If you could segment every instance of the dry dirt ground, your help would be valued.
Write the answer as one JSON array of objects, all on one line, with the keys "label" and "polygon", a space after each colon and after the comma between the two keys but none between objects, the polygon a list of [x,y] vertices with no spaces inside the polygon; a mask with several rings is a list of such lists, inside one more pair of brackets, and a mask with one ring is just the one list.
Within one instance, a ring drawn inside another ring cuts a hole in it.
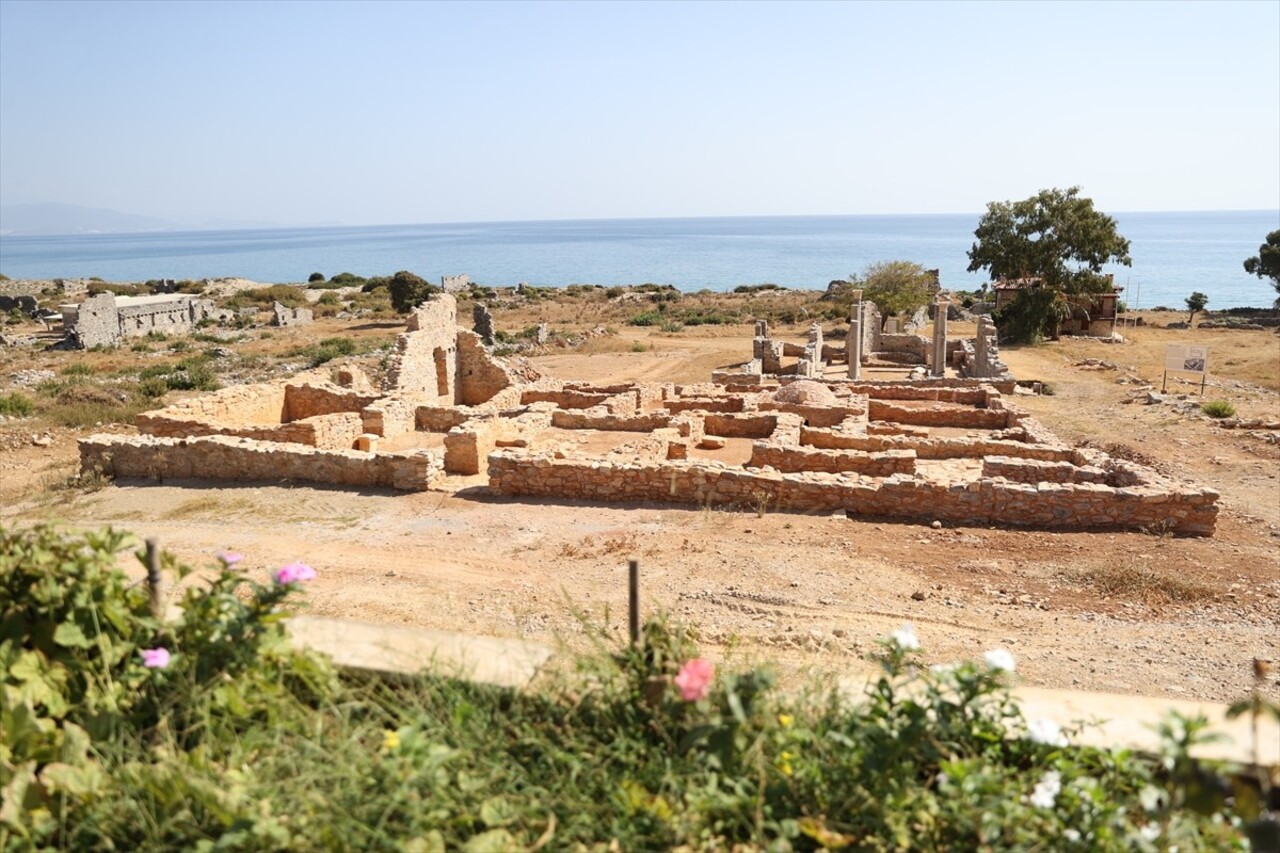
[{"label": "dry dirt ground", "polygon": [[[625,626],[627,558],[640,559],[644,606],[649,613],[663,611],[695,628],[710,655],[742,662],[774,661],[788,679],[801,672],[860,672],[874,640],[906,622],[914,623],[930,661],[947,662],[1003,646],[1015,654],[1024,684],[1221,701],[1238,699],[1250,686],[1251,658],[1280,659],[1280,446],[1251,431],[1227,430],[1167,405],[1124,404],[1134,386],[1116,382],[1134,376],[1160,383],[1158,353],[1166,340],[1199,340],[1161,329],[1138,329],[1125,345],[1070,341],[1003,353],[1017,376],[1051,383],[1055,394],[1016,400],[1065,438],[1094,443],[1220,490],[1222,511],[1214,538],[1177,538],[1151,533],[1069,533],[923,525],[808,515],[652,505],[611,505],[489,498],[481,477],[449,479],[438,492],[407,494],[274,485],[234,486],[123,481],[91,493],[52,488],[75,464],[75,432],[54,429],[50,447],[32,446],[20,420],[0,425],[1,524],[14,525],[55,517],[75,526],[115,525],[151,537],[192,564],[204,564],[220,548],[244,552],[249,570],[261,574],[286,561],[302,559],[320,572],[307,595],[314,614],[582,645],[583,619]],[[750,353],[749,325],[666,334],[635,328],[533,361],[550,375],[581,380],[694,382]],[[1231,400],[1245,417],[1280,418],[1280,338],[1270,332],[1203,332],[1225,361],[1247,359],[1207,395]],[[1085,357],[1106,361],[1118,367],[1078,366]]]}]

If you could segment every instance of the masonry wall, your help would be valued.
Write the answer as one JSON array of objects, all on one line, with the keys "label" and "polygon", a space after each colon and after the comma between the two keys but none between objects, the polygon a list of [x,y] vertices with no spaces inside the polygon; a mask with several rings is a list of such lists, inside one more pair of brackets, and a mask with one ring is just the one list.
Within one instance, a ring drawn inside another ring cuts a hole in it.
[{"label": "masonry wall", "polygon": [[456,298],[447,294],[437,294],[417,308],[408,318],[405,332],[397,337],[396,350],[390,361],[385,389],[395,391],[439,405],[452,405],[459,401],[456,396],[458,331],[456,324]]},{"label": "masonry wall", "polygon": [[752,445],[751,467],[761,468],[767,466],[782,472],[798,472],[811,471],[835,473],[848,472],[870,477],[884,478],[896,474],[915,474],[916,453],[910,450],[890,450],[878,452],[866,452],[827,450],[808,447],[784,446],[770,442],[757,442]]},{"label": "masonry wall", "polygon": [[80,440],[81,471],[98,469],[119,478],[220,480],[258,482],[296,481],[424,491],[443,468],[443,458],[439,452],[420,450],[395,453],[373,453],[351,450],[326,450],[222,436],[183,439],[99,434]]},{"label": "masonry wall", "polygon": [[806,427],[802,429],[800,439],[802,445],[820,449],[878,452],[892,450],[911,450],[921,459],[979,458],[989,456],[1036,460],[1055,463],[1076,464],[1076,451],[1066,447],[993,439],[980,439],[941,437],[925,437],[889,434],[875,435],[859,435]]},{"label": "masonry wall", "polygon": [[880,479],[844,474],[780,472],[683,461],[644,463],[585,462],[499,450],[489,457],[490,490],[496,495],[518,495],[602,501],[753,505],[766,498],[776,509],[801,512],[843,510],[855,515],[968,523],[1059,528],[1144,528],[1159,524],[1181,533],[1211,536],[1217,516],[1217,493],[1208,489],[1116,488],[1095,484],[1023,484],[988,478],[961,485],[936,484],[902,474]]},{"label": "masonry wall", "polygon": [[992,429],[1003,429],[1016,423],[1016,417],[1010,411],[1002,410],[969,408],[943,404],[921,407],[900,406],[881,400],[870,400],[867,414],[872,420],[889,421],[910,425]]}]

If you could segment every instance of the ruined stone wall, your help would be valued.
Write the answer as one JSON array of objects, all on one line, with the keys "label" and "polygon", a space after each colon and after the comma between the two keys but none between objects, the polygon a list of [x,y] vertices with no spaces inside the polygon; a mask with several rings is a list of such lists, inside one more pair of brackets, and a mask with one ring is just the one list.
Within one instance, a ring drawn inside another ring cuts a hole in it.
[{"label": "ruined stone wall", "polygon": [[1179,533],[1211,536],[1216,518],[1216,491],[1191,487],[1117,488],[1096,484],[1024,484],[989,478],[958,485],[936,484],[902,474],[880,479],[847,474],[789,473],[768,470],[732,468],[715,463],[676,461],[645,463],[585,462],[500,450],[489,457],[490,490],[496,494],[607,501],[755,505],[766,498],[771,508],[800,512],[844,510],[854,515],[932,520],[956,523],[1065,528],[1144,528],[1159,524]]},{"label": "ruined stone wall", "polygon": [[272,325],[279,327],[309,324],[313,321],[313,310],[305,307],[288,307],[278,302],[272,302]]},{"label": "ruined stone wall", "polygon": [[396,350],[390,359],[385,389],[446,406],[458,402],[456,391],[458,369],[457,365],[458,331],[456,325],[456,298],[447,294],[436,294],[417,308],[407,319],[406,331],[397,337]]},{"label": "ruined stone wall", "polygon": [[153,435],[176,437],[214,434],[223,426],[278,425],[286,419],[286,387],[282,382],[231,387],[183,401],[156,411],[140,414],[135,421],[141,432]]},{"label": "ruined stone wall", "polygon": [[738,413],[744,411],[745,406],[743,398],[738,397],[705,397],[663,401],[662,405],[669,411],[673,413],[692,411],[698,411],[724,413]]},{"label": "ruined stone wall", "polygon": [[473,412],[470,408],[456,407],[418,406],[415,411],[415,426],[418,431],[437,433],[445,433],[474,416]]},{"label": "ruined stone wall", "polygon": [[819,449],[810,447],[784,446],[771,442],[757,442],[753,444],[750,466],[760,468],[768,466],[782,472],[800,472],[811,471],[835,473],[850,472],[865,476],[882,478],[897,474],[913,474],[916,469],[916,453],[911,450],[890,450],[879,452],[857,452]]},{"label": "ruined stone wall", "polygon": [[551,413],[551,424],[557,428],[568,429],[585,429],[634,432],[649,432],[669,426],[672,421],[672,416],[669,412],[659,411],[636,415],[617,415],[609,413],[605,410],[593,408],[585,410],[569,410],[557,409]]},{"label": "ruined stone wall", "polygon": [[290,382],[285,385],[285,394],[283,420],[292,421],[322,415],[349,412],[358,412],[380,399],[383,395],[372,392],[362,392],[325,382]]},{"label": "ruined stone wall", "polygon": [[987,409],[972,408],[940,403],[931,406],[917,407],[899,406],[887,401],[871,399],[868,408],[868,415],[872,420],[889,421],[910,425],[994,429],[1002,429],[1017,424],[1017,414],[1008,410],[991,408]]},{"label": "ruined stone wall", "polygon": [[364,408],[361,412],[364,433],[376,435],[386,438],[392,438],[415,430],[417,422],[417,410],[419,405],[416,400],[411,400],[400,397],[383,397],[375,403]]},{"label": "ruined stone wall", "polygon": [[528,405],[539,402],[551,402],[563,410],[580,409],[586,409],[602,405],[616,394],[609,393],[588,393],[568,388],[530,388],[522,391],[520,401],[522,405]]},{"label": "ruined stone wall", "polygon": [[1018,459],[1002,456],[988,456],[983,458],[982,477],[1001,477],[1007,480],[1026,483],[1098,483],[1113,485],[1107,471],[1093,466],[1078,466],[1069,462],[1042,461],[1029,459]]},{"label": "ruined stone wall", "polygon": [[458,387],[455,402],[469,406],[475,406],[489,401],[501,392],[519,384],[502,363],[486,350],[480,337],[476,333],[461,330],[456,333],[457,367],[457,377]]},{"label": "ruined stone wall", "polygon": [[864,418],[867,412],[865,399],[851,401],[851,405],[837,406],[824,406],[761,400],[759,404],[759,411],[769,411],[784,412],[798,415],[810,425],[817,427],[834,427],[848,418]]},{"label": "ruined stone wall", "polygon": [[744,438],[770,438],[777,429],[781,420],[787,416],[780,414],[755,414],[709,413],[703,418],[705,431],[707,435],[729,438],[735,437]]},{"label": "ruined stone wall", "polygon": [[119,478],[222,480],[256,482],[298,481],[369,487],[386,487],[404,490],[426,490],[443,469],[443,458],[439,452],[420,450],[395,453],[374,453],[351,450],[326,450],[222,436],[211,436],[187,439],[99,434],[80,440],[81,471],[99,470]]},{"label": "ruined stone wall", "polygon": [[943,437],[934,438],[905,435],[859,435],[805,427],[801,430],[800,443],[805,446],[823,449],[874,452],[893,450],[912,450],[921,459],[979,458],[990,456],[1037,460],[1054,463],[1078,464],[1076,452],[1070,448],[1040,444],[1024,444],[1013,441]]}]

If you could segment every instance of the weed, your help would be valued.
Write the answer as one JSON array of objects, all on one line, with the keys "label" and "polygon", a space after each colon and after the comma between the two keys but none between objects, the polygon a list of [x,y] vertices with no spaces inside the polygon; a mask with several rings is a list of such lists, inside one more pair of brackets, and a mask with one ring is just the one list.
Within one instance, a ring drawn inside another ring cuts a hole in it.
[{"label": "weed", "polygon": [[0,395],[0,414],[9,417],[26,417],[31,415],[35,408],[34,403],[21,392],[13,391],[6,395]]},{"label": "weed", "polygon": [[637,341],[632,344],[629,351],[636,353],[642,353],[647,351],[648,347],[642,342]]},{"label": "weed", "polygon": [[659,325],[666,320],[663,315],[655,310],[648,310],[633,316],[627,321],[628,325],[642,327]]},{"label": "weed", "polygon": [[676,333],[680,332],[684,329],[684,325],[676,321],[669,320],[662,323],[660,327],[661,331],[668,333]]},{"label": "weed", "polygon": [[1065,574],[1064,579],[1090,587],[1101,596],[1130,600],[1152,605],[1184,603],[1208,600],[1215,597],[1215,592],[1209,587],[1197,582],[1164,575],[1142,566],[1134,564],[1125,566],[1107,566],[1091,567]]},{"label": "weed", "polygon": [[319,343],[294,349],[289,352],[290,357],[305,357],[308,361],[310,367],[317,367],[337,358],[351,355],[356,353],[358,349],[357,342],[349,338],[335,337],[321,340]]},{"label": "weed", "polygon": [[61,375],[67,377],[86,377],[94,375],[96,371],[94,367],[90,365],[82,363],[74,363],[63,368],[60,372]]},{"label": "weed", "polygon": [[1223,400],[1215,400],[1206,402],[1201,405],[1201,411],[1206,415],[1215,419],[1221,419],[1234,416],[1236,412],[1234,405],[1227,401]]}]

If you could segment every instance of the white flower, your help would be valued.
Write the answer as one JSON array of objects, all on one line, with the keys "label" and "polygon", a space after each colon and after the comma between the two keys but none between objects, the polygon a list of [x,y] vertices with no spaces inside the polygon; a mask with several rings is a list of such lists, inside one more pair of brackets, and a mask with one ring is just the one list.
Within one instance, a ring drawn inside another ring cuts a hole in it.
[{"label": "white flower", "polygon": [[1061,790],[1061,774],[1057,771],[1048,771],[1037,784],[1029,799],[1029,803],[1038,808],[1051,809],[1055,806],[1057,797]]},{"label": "white flower", "polygon": [[893,643],[903,650],[917,650],[921,647],[912,625],[909,623],[904,625],[896,631],[891,634],[890,638]]},{"label": "white flower", "polygon": [[1082,837],[1079,831],[1071,828],[1063,830],[1063,835],[1065,839],[1073,843],[1080,841]]},{"label": "white flower", "polygon": [[996,649],[987,652],[983,657],[988,667],[993,670],[1001,670],[1011,672],[1015,670],[1015,661],[1012,655],[1007,650],[1001,649]]},{"label": "white flower", "polygon": [[1153,823],[1148,823],[1139,830],[1139,835],[1142,840],[1150,842],[1154,842],[1161,836],[1161,828],[1159,824]]},{"label": "white flower", "polygon": [[1067,747],[1068,741],[1059,725],[1053,720],[1045,718],[1029,721],[1027,725],[1028,739],[1034,743],[1059,747]]}]

